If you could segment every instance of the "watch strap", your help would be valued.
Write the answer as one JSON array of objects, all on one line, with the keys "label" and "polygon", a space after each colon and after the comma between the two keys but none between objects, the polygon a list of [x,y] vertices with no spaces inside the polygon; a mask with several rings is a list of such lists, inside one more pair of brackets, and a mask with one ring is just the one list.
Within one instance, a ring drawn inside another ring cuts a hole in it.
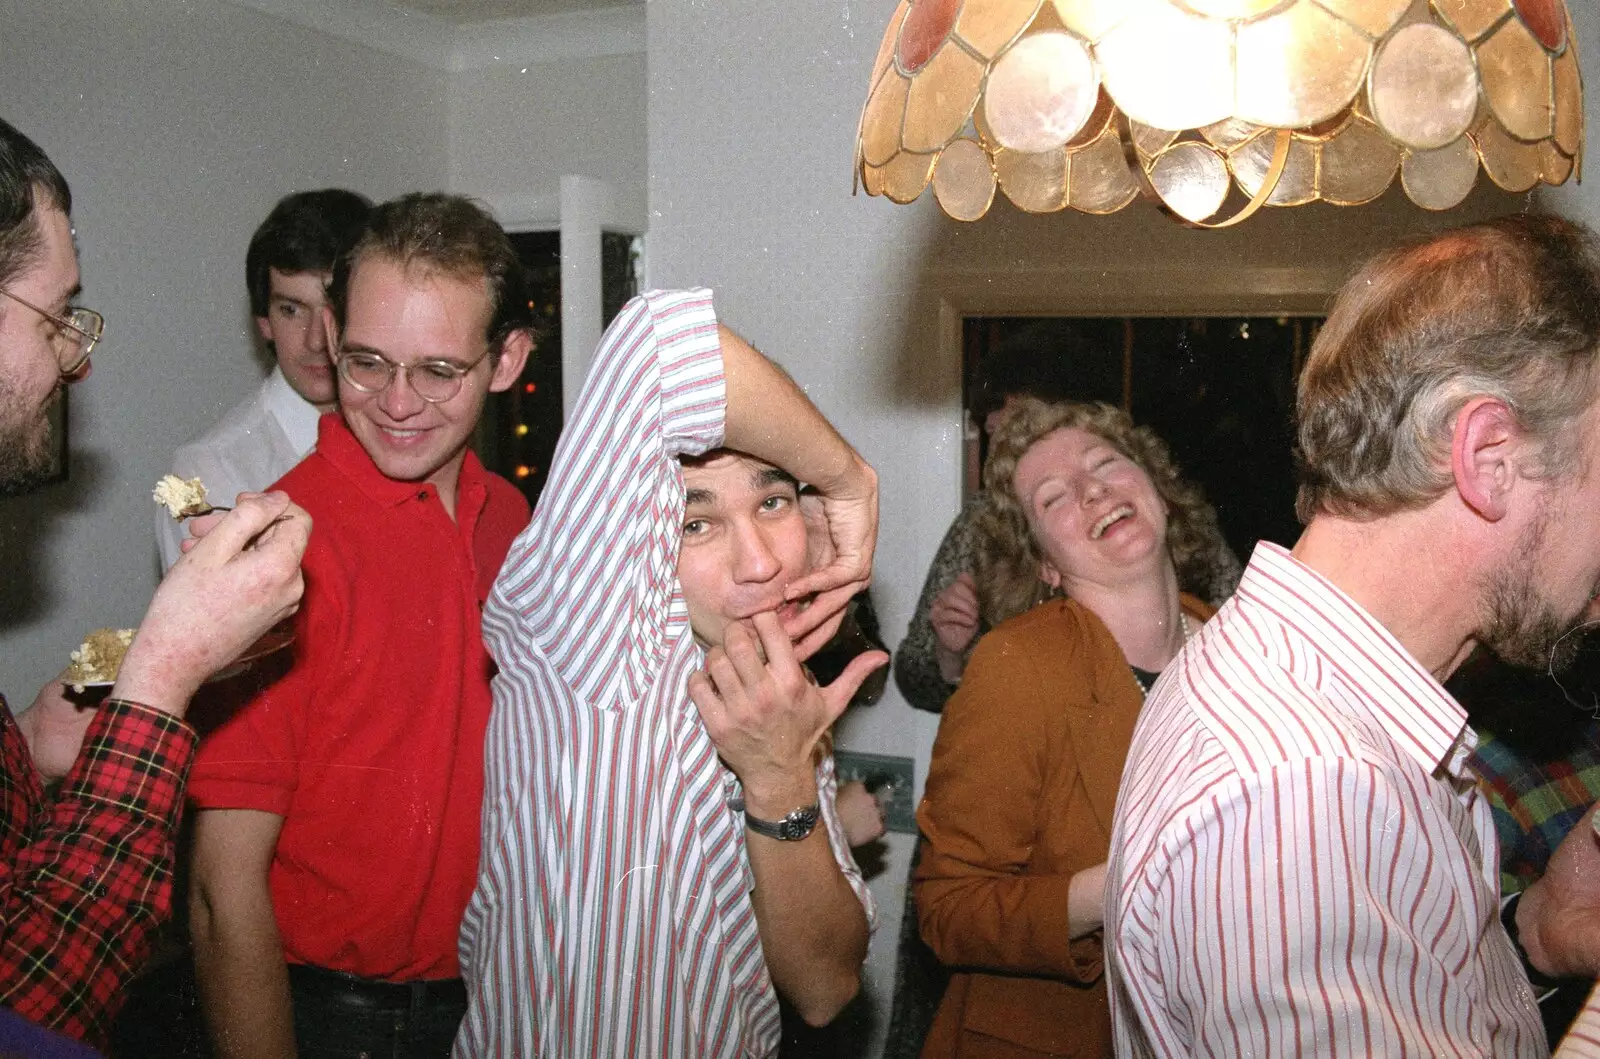
[{"label": "watch strap", "polygon": [[739,798],[730,803],[730,807],[744,813],[746,827],[758,834],[780,841],[800,841],[811,834],[820,818],[820,803],[815,803],[792,810],[776,822],[764,820],[753,816],[745,809],[743,799]]}]

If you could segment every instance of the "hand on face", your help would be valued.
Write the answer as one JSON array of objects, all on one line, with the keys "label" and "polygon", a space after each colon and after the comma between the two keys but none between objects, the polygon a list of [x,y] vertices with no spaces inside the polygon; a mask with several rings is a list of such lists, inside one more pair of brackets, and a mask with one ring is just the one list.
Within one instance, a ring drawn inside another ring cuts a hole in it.
[{"label": "hand on face", "polygon": [[836,681],[824,689],[813,683],[799,662],[788,636],[770,611],[727,627],[722,645],[708,652],[705,669],[690,676],[687,688],[721,757],[740,779],[753,809],[769,799],[782,803],[788,792],[814,785],[814,754],[818,741],[840,715],[867,676],[889,660],[885,652],[869,651],[853,659]]},{"label": "hand on face", "polygon": [[850,596],[866,587],[870,579],[878,522],[878,487],[876,473],[862,461],[850,485],[830,493],[820,493],[822,524],[826,527],[825,541],[819,541],[812,548],[813,554],[826,555],[831,548],[831,561],[788,586],[784,597],[794,600],[813,593],[820,594],[846,585],[851,586]]},{"label": "hand on face", "polygon": [[784,624],[802,660],[821,648],[837,631],[849,601],[870,583],[878,520],[878,490],[876,473],[862,461],[855,485],[830,495],[818,493],[806,496],[801,506],[806,522],[811,572],[786,586],[785,598],[791,601],[813,596],[807,606]]},{"label": "hand on face", "polygon": [[113,695],[181,715],[200,683],[229,664],[273,625],[296,612],[303,588],[300,564],[311,530],[310,516],[281,493],[243,494],[234,510],[190,521],[193,540],[184,542],[185,553],[161,582],[119,672]]}]

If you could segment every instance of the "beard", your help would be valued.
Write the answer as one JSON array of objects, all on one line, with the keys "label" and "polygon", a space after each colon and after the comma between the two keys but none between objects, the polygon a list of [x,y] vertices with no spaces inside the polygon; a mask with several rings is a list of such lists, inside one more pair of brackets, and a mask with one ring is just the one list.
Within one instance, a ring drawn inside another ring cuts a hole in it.
[{"label": "beard", "polygon": [[1586,624],[1584,608],[1574,615],[1564,618],[1548,600],[1541,597],[1535,585],[1536,557],[1542,552],[1548,517],[1540,517],[1526,532],[1516,551],[1519,557],[1515,565],[1496,573],[1488,583],[1485,603],[1488,615],[1479,641],[1507,664],[1548,671],[1553,675],[1565,671],[1575,660],[1583,644],[1584,637],[1576,633]]},{"label": "beard", "polygon": [[54,461],[54,440],[50,425],[50,414],[61,393],[59,387],[44,406],[35,411],[28,409],[18,394],[0,381],[0,497],[16,495],[27,492],[49,479]]}]

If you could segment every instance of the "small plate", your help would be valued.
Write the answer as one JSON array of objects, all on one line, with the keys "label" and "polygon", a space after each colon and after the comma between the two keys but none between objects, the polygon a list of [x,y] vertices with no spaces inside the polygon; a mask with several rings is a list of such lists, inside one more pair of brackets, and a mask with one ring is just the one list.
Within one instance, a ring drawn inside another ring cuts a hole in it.
[{"label": "small plate", "polygon": [[[272,627],[233,661],[207,678],[205,683],[212,683],[231,678],[245,672],[256,662],[283,649],[294,642],[295,636],[292,621],[286,621]],[[75,682],[63,679],[63,684],[70,688],[97,689],[109,689],[114,686],[115,680]]]}]

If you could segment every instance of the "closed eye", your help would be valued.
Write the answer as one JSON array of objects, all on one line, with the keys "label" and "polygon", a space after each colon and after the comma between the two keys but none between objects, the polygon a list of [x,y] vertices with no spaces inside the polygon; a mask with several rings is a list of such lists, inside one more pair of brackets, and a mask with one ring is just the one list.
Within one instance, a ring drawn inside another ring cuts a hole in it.
[{"label": "closed eye", "polygon": [[463,369],[445,362],[430,361],[419,364],[412,370],[421,372],[431,379],[442,382],[452,381],[464,373]]}]

